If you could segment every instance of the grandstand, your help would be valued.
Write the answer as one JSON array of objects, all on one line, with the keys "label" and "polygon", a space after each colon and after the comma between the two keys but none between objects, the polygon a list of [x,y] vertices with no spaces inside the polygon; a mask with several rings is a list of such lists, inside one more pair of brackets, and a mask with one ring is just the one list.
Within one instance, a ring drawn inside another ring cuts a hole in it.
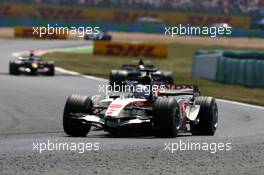
[{"label": "grandstand", "polygon": [[81,5],[100,7],[114,7],[118,8],[122,7],[122,8],[154,10],[165,10],[185,12],[198,12],[196,13],[203,12],[209,13],[230,14],[255,14],[258,10],[264,6],[264,0],[5,0],[1,2],[5,2],[40,3],[56,4]]}]

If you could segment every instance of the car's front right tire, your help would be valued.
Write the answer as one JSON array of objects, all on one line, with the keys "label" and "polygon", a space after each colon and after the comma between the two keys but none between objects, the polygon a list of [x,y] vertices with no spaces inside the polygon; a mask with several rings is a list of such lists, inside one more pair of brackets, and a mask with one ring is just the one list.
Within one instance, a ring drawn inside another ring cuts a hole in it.
[{"label": "car's front right tire", "polygon": [[218,111],[217,104],[215,98],[211,97],[203,96],[198,96],[200,97],[196,97],[195,102],[196,105],[200,105],[200,110],[198,115],[199,121],[198,123],[194,123],[192,122],[190,123],[191,133],[194,135],[203,135],[212,136],[215,134],[218,124]]},{"label": "car's front right tire", "polygon": [[87,114],[92,113],[93,108],[93,104],[91,99],[87,96],[73,95],[67,99],[64,109],[63,118],[63,126],[64,132],[68,135],[75,137],[85,137],[88,133],[90,131],[91,125],[82,123],[83,122],[81,122],[77,120],[75,115],[72,114],[76,113]]},{"label": "car's front right tire", "polygon": [[20,73],[18,69],[19,66],[13,62],[10,62],[9,65],[9,74],[12,75],[19,75]]},{"label": "car's front right tire", "polygon": [[12,75],[13,75],[13,63],[11,61],[9,64],[9,74]]}]

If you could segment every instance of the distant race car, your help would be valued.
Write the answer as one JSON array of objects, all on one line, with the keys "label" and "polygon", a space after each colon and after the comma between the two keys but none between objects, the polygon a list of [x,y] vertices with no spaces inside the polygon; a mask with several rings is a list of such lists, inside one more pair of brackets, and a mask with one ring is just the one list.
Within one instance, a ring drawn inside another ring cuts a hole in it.
[{"label": "distant race car", "polygon": [[102,32],[100,32],[97,34],[93,33],[95,34],[86,34],[84,37],[85,40],[90,40],[94,41],[99,40],[106,41],[110,41],[112,40],[112,36],[110,34]]},{"label": "distant race car", "polygon": [[10,61],[9,66],[9,74],[12,75],[18,75],[22,74],[31,75],[41,75],[54,76],[55,72],[55,66],[53,61],[45,61],[40,57],[32,55],[28,56],[21,56],[12,61]]},{"label": "distant race car", "polygon": [[[158,86],[158,91],[154,92],[153,90],[154,84],[138,84],[133,85],[134,90],[128,93],[118,95],[116,94],[104,97],[105,96],[96,95],[91,98],[87,96],[73,95],[68,98],[64,108],[63,119],[63,126],[65,133],[71,136],[85,136],[89,133],[91,126],[95,126],[104,130],[115,136],[133,135],[136,133],[146,132],[152,134],[156,137],[163,137],[172,138],[176,137],[178,132],[190,132],[194,135],[214,135],[217,128],[218,120],[218,110],[216,101],[213,97],[201,96],[197,86],[189,85],[168,85]],[[137,88],[142,88],[139,92]],[[144,79],[150,79],[149,76]]]},{"label": "distant race car", "polygon": [[143,61],[141,59],[138,64],[138,65],[123,64],[119,70],[111,70],[109,74],[109,83],[113,88],[114,84],[116,85],[122,85],[123,82],[128,80],[131,81],[137,81],[140,76],[144,76],[145,72],[152,72],[150,73],[152,80],[153,78],[154,83],[159,84],[173,84],[174,82],[174,80],[172,76],[172,71],[167,71],[157,70],[157,68],[153,65],[145,65]]}]

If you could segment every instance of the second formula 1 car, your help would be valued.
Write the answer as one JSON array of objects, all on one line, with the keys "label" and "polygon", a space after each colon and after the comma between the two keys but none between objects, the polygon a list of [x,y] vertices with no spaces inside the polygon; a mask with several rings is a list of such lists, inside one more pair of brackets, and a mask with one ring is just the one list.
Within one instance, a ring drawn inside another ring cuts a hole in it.
[{"label": "second formula 1 car", "polygon": [[109,76],[109,82],[110,86],[114,87],[116,85],[121,86],[124,81],[137,81],[139,77],[143,76],[146,72],[151,72],[150,74],[153,81],[157,84],[173,84],[174,82],[174,80],[172,76],[172,71],[167,71],[157,70],[157,68],[153,65],[145,65],[143,61],[144,60],[140,60],[138,64],[139,65],[127,64],[123,64],[119,70],[111,70]]},{"label": "second formula 1 car", "polygon": [[112,40],[112,36],[110,34],[103,32],[98,32],[100,33],[92,34],[86,34],[84,37],[85,40],[100,41],[110,41]]},{"label": "second formula 1 car", "polygon": [[105,96],[96,95],[91,98],[87,96],[73,95],[68,98],[64,108],[63,121],[63,126],[65,133],[71,136],[85,136],[89,133],[91,126],[96,126],[108,132],[113,135],[131,135],[133,133],[143,132],[148,131],[156,137],[165,137],[172,138],[176,137],[178,132],[190,132],[194,135],[214,135],[218,124],[218,110],[216,101],[213,97],[201,96],[201,95],[197,87],[192,85],[159,85],[147,84],[138,84],[131,86],[127,89],[132,89],[130,92],[119,95],[114,94]]},{"label": "second formula 1 car", "polygon": [[44,61],[41,57],[32,55],[28,56],[21,56],[16,58],[16,59],[9,62],[9,74],[12,75],[18,75],[22,74],[31,75],[41,75],[54,76],[55,72],[55,66],[53,61]]}]

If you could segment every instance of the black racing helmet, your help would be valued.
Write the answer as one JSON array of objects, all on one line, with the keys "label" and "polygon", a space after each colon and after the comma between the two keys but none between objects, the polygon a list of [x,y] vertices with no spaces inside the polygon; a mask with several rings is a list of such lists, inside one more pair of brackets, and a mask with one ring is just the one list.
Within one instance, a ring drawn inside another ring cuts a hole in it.
[{"label": "black racing helmet", "polygon": [[144,85],[151,85],[152,81],[152,80],[149,75],[144,75],[146,76],[140,77],[140,81],[138,81]]},{"label": "black racing helmet", "polygon": [[34,55],[34,51],[30,50],[32,51],[28,51],[30,52],[29,55],[31,57],[35,56]]}]

